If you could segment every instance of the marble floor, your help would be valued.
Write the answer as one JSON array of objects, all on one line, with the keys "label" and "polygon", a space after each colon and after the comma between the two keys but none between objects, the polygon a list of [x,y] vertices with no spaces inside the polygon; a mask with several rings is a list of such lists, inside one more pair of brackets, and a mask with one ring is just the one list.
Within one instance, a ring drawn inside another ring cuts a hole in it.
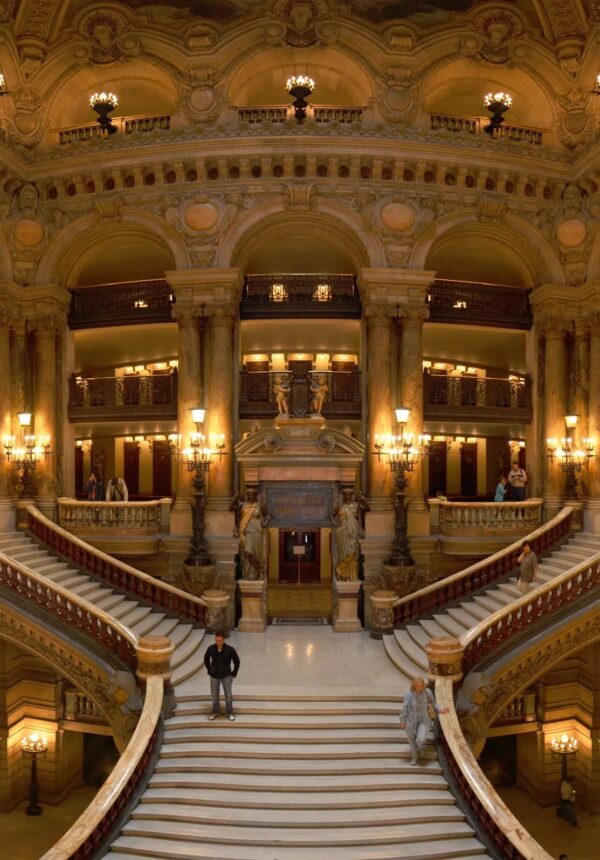
[{"label": "marble floor", "polygon": [[600,815],[589,815],[579,810],[577,811],[579,826],[575,828],[556,816],[556,806],[542,808],[524,790],[511,787],[502,789],[498,792],[514,814],[532,835],[548,852],[553,857],[558,858],[561,853],[567,853],[569,860],[597,860],[599,855],[600,835]]},{"label": "marble floor", "polygon": [[[235,687],[239,692],[251,692],[253,687],[260,687],[262,691],[293,689],[309,694],[313,688],[317,694],[343,687],[345,692],[387,694],[400,695],[406,691],[406,681],[387,656],[380,640],[374,640],[366,633],[334,633],[331,627],[269,626],[264,634],[233,632],[227,641],[237,649],[242,664]],[[206,675],[202,672],[177,687],[182,695],[189,691],[198,692],[198,684],[206,684]],[[208,646],[213,640],[212,635],[204,639]]]}]

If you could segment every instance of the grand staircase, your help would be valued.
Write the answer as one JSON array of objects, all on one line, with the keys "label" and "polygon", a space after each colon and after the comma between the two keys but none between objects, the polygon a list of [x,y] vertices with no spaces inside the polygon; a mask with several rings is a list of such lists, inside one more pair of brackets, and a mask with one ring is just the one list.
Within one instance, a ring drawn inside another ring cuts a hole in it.
[{"label": "grand staircase", "polygon": [[[452,797],[431,746],[429,759],[411,768],[405,734],[397,728],[402,695],[413,676],[424,674],[427,666],[424,647],[431,635],[458,635],[520,596],[514,578],[421,621],[410,624],[384,639],[385,649],[399,670],[397,688],[356,693],[357,687],[314,690],[286,688],[273,693],[255,678],[251,689],[236,689],[236,722],[206,721],[210,706],[203,667],[203,631],[172,619],[115,591],[55,557],[21,533],[0,534],[0,551],[105,610],[139,635],[153,632],[170,634],[176,645],[173,677],[177,701],[176,714],[167,721],[160,756],[148,787],[109,853],[117,860],[129,857],[216,860],[394,860],[489,857]],[[600,537],[581,533],[540,562],[539,582],[544,582],[600,551]],[[353,677],[348,666],[348,683],[358,685],[365,679]]]}]

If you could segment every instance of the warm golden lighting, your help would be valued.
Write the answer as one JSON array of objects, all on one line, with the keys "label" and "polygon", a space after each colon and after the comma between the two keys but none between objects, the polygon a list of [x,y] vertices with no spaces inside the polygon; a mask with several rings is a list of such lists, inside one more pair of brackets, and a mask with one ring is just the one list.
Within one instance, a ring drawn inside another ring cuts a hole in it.
[{"label": "warm golden lighting", "polygon": [[29,427],[31,423],[31,417],[32,417],[31,413],[23,412],[18,414],[19,423],[21,427]]},{"label": "warm golden lighting", "polygon": [[297,87],[307,88],[312,93],[316,87],[314,79],[304,75],[296,75],[289,78],[286,83],[286,88],[288,92]]},{"label": "warm golden lighting", "polygon": [[325,302],[331,300],[331,289],[330,285],[326,284],[318,284],[315,290],[314,297],[317,301]]},{"label": "warm golden lighting", "polygon": [[31,753],[42,753],[48,750],[48,742],[46,737],[35,732],[34,732],[26,736],[20,741],[21,748],[24,752]]},{"label": "warm golden lighting", "polygon": [[271,367],[272,371],[277,372],[282,372],[286,370],[286,366],[285,355],[282,353],[273,353],[271,356]]},{"label": "warm golden lighting", "polygon": [[110,92],[102,92],[96,93],[90,96],[90,105],[93,109],[97,104],[110,104],[113,109],[118,105],[118,97],[114,94]]},{"label": "warm golden lighting", "polygon": [[200,424],[204,422],[206,411],[204,408],[199,407],[191,408],[192,415],[192,419],[195,424]]},{"label": "warm golden lighting", "polygon": [[315,361],[315,370],[321,372],[325,372],[329,370],[329,354],[323,353],[317,353]]},{"label": "warm golden lighting", "polygon": [[410,409],[404,407],[400,407],[395,409],[396,422],[403,425],[407,423],[410,413]]},{"label": "warm golden lighting", "polygon": [[276,283],[271,285],[271,292],[270,296],[272,301],[277,302],[284,302],[287,298],[287,292],[285,288],[284,284]]},{"label": "warm golden lighting", "polygon": [[578,415],[565,415],[564,418],[567,429],[571,429],[576,428],[578,421]]},{"label": "warm golden lighting", "polygon": [[551,739],[551,748],[553,752],[563,755],[576,753],[578,744],[577,739],[564,733],[559,738],[555,737]]},{"label": "warm golden lighting", "polygon": [[501,104],[505,106],[505,109],[509,109],[512,105],[513,101],[512,97],[508,94],[500,91],[495,93],[489,92],[484,97],[484,104],[486,108],[493,104]]}]

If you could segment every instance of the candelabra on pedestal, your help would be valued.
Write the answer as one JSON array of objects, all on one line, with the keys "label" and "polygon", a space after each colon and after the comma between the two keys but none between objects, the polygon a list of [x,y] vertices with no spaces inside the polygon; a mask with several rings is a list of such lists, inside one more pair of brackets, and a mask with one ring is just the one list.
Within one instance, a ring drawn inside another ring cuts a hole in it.
[{"label": "candelabra on pedestal", "polygon": [[31,425],[31,413],[19,413],[18,418],[23,438],[23,443],[19,445],[17,439],[13,436],[4,437],[3,443],[5,456],[19,474],[19,479],[21,486],[20,498],[25,499],[31,498],[32,475],[41,459],[47,459],[51,452],[50,440],[46,438],[41,440],[37,439],[35,435],[25,432]]},{"label": "candelabra on pedestal", "polygon": [[558,738],[552,738],[551,743],[551,749],[553,753],[561,757],[561,781],[568,781],[568,758],[575,755],[577,751],[577,739],[564,733]]},{"label": "candelabra on pedestal", "polygon": [[26,815],[35,816],[41,815],[43,810],[39,802],[39,786],[37,776],[37,761],[38,755],[44,755],[48,748],[48,743],[46,738],[35,733],[32,733],[21,740],[21,748],[24,755],[31,758],[30,784],[29,793],[29,803],[25,810]]},{"label": "candelabra on pedestal", "polygon": [[566,415],[564,417],[567,433],[571,432],[573,434],[559,440],[551,438],[547,440],[547,455],[550,461],[557,460],[566,476],[566,499],[571,500],[577,500],[577,486],[578,482],[577,475],[581,473],[582,469],[595,454],[595,443],[593,439],[589,438],[582,439],[581,447],[577,447],[575,436],[578,420],[578,415]]}]

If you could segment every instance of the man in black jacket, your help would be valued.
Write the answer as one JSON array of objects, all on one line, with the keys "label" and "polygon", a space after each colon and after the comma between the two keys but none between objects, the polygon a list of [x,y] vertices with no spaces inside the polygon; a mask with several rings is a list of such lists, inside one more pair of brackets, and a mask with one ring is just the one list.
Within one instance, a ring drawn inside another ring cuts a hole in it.
[{"label": "man in black jacket", "polygon": [[235,649],[225,643],[223,631],[215,631],[215,643],[209,646],[204,655],[204,662],[210,678],[210,685],[212,700],[212,711],[208,720],[214,720],[220,715],[220,685],[222,684],[225,696],[227,717],[229,721],[234,721],[232,697],[232,682],[238,673],[240,665],[240,659]]}]

